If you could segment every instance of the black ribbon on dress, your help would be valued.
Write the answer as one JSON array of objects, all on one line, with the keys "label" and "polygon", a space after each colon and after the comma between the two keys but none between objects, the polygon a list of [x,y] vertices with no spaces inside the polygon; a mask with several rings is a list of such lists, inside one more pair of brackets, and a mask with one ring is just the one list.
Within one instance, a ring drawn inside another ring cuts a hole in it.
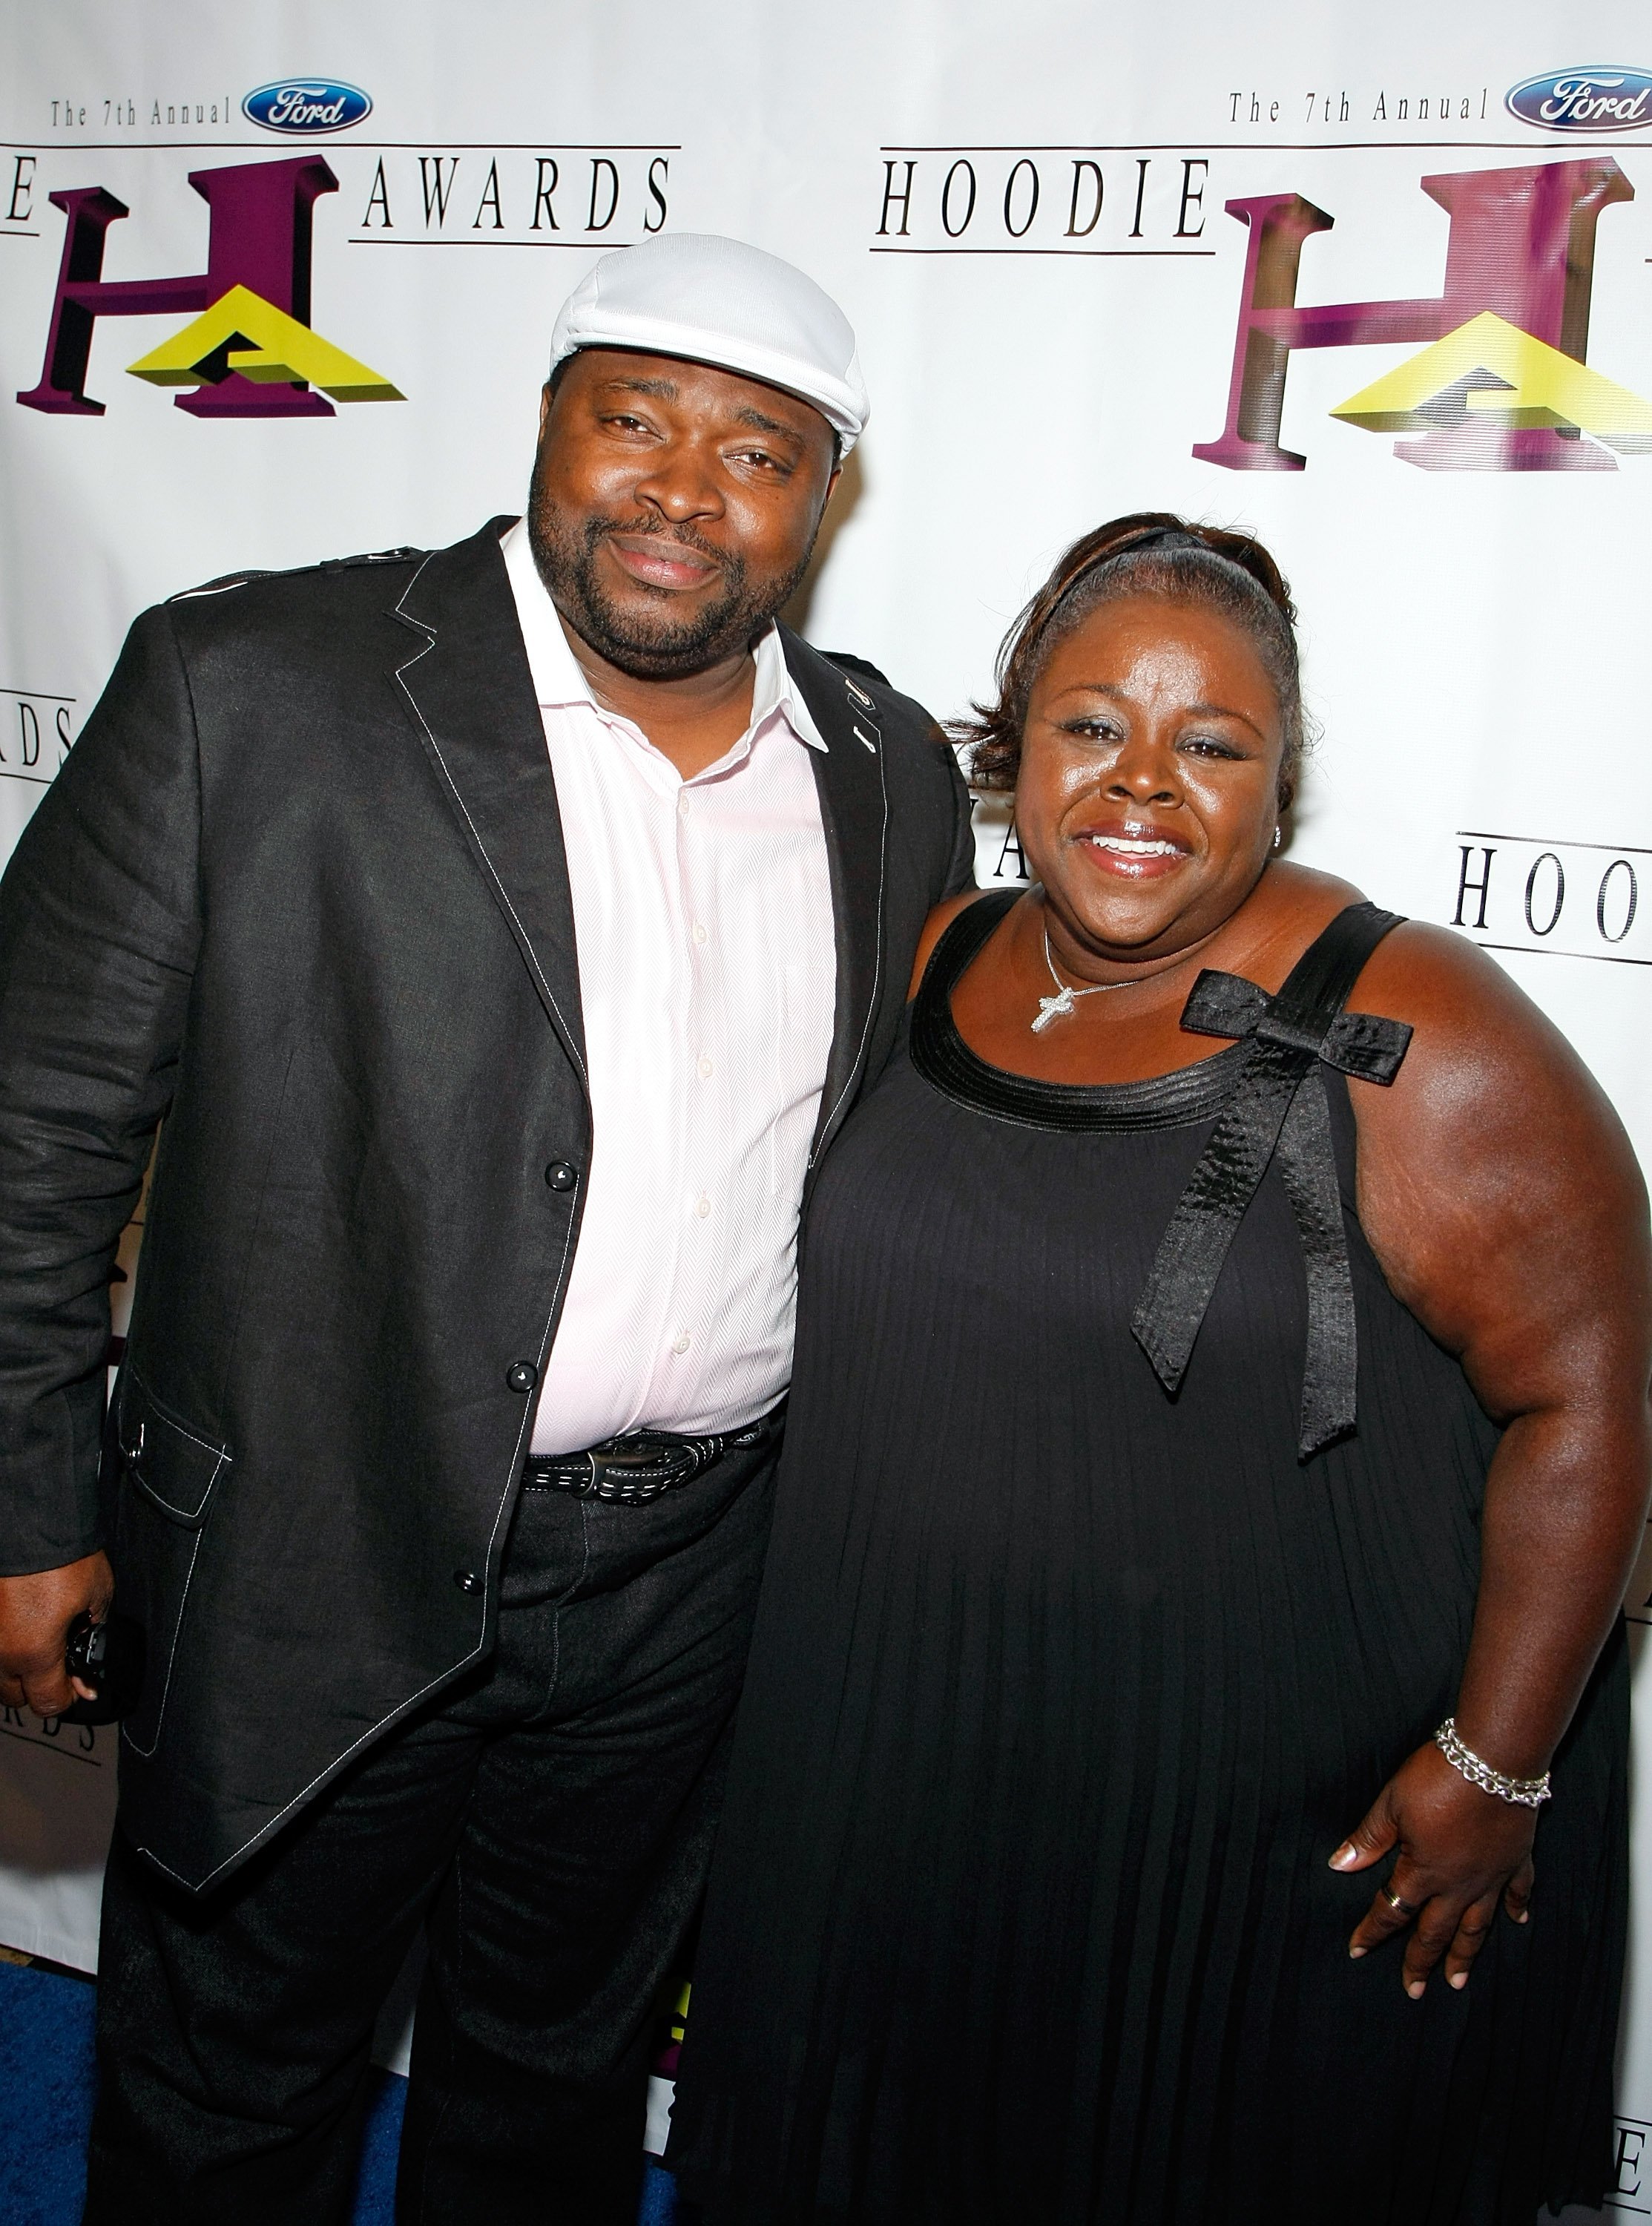
[{"label": "black ribbon on dress", "polygon": [[1391,1019],[1342,1010],[1366,959],[1401,918],[1370,904],[1346,907],[1309,948],[1274,997],[1242,977],[1209,970],[1200,973],[1179,1023],[1190,1032],[1249,1040],[1236,1089],[1179,1201],[1133,1316],[1132,1329],[1168,1393],[1179,1390],[1236,1231],[1275,1154],[1304,1250],[1309,1308],[1298,1457],[1304,1460],[1356,1426],[1357,1359],[1353,1288],[1321,1062],[1369,1083],[1390,1085],[1407,1053],[1413,1029]]}]

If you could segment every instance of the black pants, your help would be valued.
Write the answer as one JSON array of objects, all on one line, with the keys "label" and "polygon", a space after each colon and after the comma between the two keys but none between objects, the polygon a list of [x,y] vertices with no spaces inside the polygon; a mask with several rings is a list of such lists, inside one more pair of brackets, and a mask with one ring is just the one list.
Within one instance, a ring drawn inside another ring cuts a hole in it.
[{"label": "black pants", "polygon": [[524,1493],[506,1557],[497,1649],[488,1666],[433,1711],[388,1736],[220,1892],[198,1899],[171,1887],[117,1835],[105,1882],[98,1990],[99,2098],[92,2127],[86,2221],[99,2226],[327,2226],[347,2219],[364,2111],[373,2019],[423,1921],[430,1956],[417,2011],[397,2187],[397,2226],[633,2226],[639,2199],[649,2045],[655,1996],[697,1911],[769,1523],[775,1446],[730,1454],[692,1484],[640,1507],[607,1505],[552,1491]]}]

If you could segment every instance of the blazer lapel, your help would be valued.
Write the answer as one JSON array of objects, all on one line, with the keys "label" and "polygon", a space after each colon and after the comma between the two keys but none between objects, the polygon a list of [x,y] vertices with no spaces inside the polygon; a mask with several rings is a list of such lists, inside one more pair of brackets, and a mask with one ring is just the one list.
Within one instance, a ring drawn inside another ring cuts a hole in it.
[{"label": "blazer lapel", "polygon": [[542,1000],[588,1096],[572,900],[556,794],[539,712],[499,538],[509,520],[499,518],[467,540],[428,557],[391,614],[423,642],[395,672],[436,775],[525,960]]},{"label": "blazer lapel", "polygon": [[834,1034],[809,1167],[813,1169],[846,1116],[864,1075],[867,1051],[884,980],[884,896],[888,811],[881,731],[873,698],[849,677],[791,633],[782,629],[786,663],[829,747],[810,753],[817,785],[833,898],[837,975]]}]

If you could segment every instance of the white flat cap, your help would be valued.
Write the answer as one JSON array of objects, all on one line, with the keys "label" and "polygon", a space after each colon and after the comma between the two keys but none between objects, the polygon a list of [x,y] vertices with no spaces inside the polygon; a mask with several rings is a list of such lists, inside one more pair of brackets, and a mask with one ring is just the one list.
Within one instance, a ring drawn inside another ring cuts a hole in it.
[{"label": "white flat cap", "polygon": [[552,331],[550,369],[583,347],[608,347],[684,358],[741,374],[791,393],[812,404],[837,432],[843,454],[854,446],[870,414],[852,328],[840,308],[816,283],[791,264],[748,245],[714,235],[664,233],[601,257],[563,304]]}]

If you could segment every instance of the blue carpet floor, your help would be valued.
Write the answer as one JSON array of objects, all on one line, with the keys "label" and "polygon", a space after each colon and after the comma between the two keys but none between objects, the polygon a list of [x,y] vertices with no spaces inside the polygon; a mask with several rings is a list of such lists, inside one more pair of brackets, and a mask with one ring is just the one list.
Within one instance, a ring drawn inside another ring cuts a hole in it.
[{"label": "blue carpet floor", "polygon": [[[84,2191],[84,2152],[93,2098],[93,1985],[57,1971],[0,1963],[0,2219],[7,2226],[78,2226]],[[378,2070],[359,2168],[353,2226],[392,2226],[395,2165],[405,2089],[403,2080]],[[638,2226],[671,2226],[677,2214],[670,2175],[651,2164]]]}]

